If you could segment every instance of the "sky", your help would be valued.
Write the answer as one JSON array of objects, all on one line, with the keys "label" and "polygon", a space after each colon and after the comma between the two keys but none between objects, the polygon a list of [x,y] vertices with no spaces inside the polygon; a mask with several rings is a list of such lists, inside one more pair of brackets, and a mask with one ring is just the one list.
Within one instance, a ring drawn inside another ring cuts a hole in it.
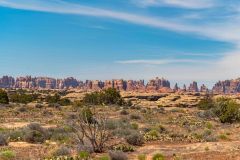
[{"label": "sky", "polygon": [[164,77],[174,83],[187,84],[194,80],[211,86],[218,80],[232,79],[240,76],[240,0],[234,0],[114,0],[0,0],[0,76],[4,75],[21,76],[27,75],[38,76],[46,76],[60,78],[72,76],[82,80],[91,79],[98,79],[102,80],[123,78],[124,79],[143,79],[148,80],[155,77]]}]

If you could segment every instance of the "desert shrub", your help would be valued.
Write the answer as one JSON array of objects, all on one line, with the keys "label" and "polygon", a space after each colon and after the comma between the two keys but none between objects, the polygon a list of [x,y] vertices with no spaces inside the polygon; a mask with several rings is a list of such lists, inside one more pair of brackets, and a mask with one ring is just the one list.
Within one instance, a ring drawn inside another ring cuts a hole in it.
[{"label": "desert shrub", "polygon": [[38,96],[37,94],[27,94],[23,92],[19,92],[21,93],[16,93],[10,94],[10,95],[9,97],[11,102],[17,103],[21,103],[26,104],[34,101],[37,100]]},{"label": "desert shrub", "polygon": [[103,157],[100,157],[96,160],[110,160],[109,156],[101,156]]},{"label": "desert shrub", "polygon": [[138,160],[146,160],[146,155],[145,154],[142,154],[138,155]]},{"label": "desert shrub", "polygon": [[45,101],[49,103],[50,104],[54,103],[58,103],[60,100],[61,96],[58,94],[54,94],[53,96],[49,95],[45,98]]},{"label": "desert shrub", "polygon": [[204,110],[208,110],[214,107],[214,102],[212,98],[210,96],[206,96],[205,98],[201,100],[197,106],[199,109]]},{"label": "desert shrub", "polygon": [[77,150],[80,154],[80,152],[84,152],[93,153],[94,151],[92,146],[90,145],[84,144],[86,145],[79,145],[77,146]]},{"label": "desert shrub", "polygon": [[100,91],[95,92],[86,94],[84,98],[83,97],[83,102],[87,104],[99,105],[106,104],[113,104],[124,105],[125,103],[118,90],[117,92],[117,90],[113,88],[108,88],[110,89],[107,89]]},{"label": "desert shrub", "polygon": [[113,130],[118,128],[121,124],[119,123],[122,123],[118,120],[108,120],[106,123],[106,128],[110,130]]},{"label": "desert shrub", "polygon": [[6,151],[1,151],[0,154],[0,159],[6,160],[10,160],[15,159],[16,155],[17,154],[13,151],[9,150],[4,150]]},{"label": "desert shrub", "polygon": [[125,110],[123,110],[119,113],[122,115],[128,115],[129,113]]},{"label": "desert shrub", "polygon": [[65,129],[61,127],[62,128],[50,128],[47,130],[48,136],[47,134],[48,138],[49,139],[55,141],[62,142],[60,143],[65,143],[69,141],[70,137],[70,136],[69,132]]},{"label": "desert shrub", "polygon": [[134,148],[133,147],[129,145],[122,144],[120,145],[114,146],[113,149],[118,151],[127,152],[133,152],[134,150]]},{"label": "desert shrub", "polygon": [[144,139],[148,141],[154,140],[158,140],[159,136],[159,132],[158,131],[153,129],[154,130],[151,130],[144,135]]},{"label": "desert shrub", "polygon": [[144,139],[142,135],[136,132],[135,132],[130,135],[126,137],[126,140],[129,144],[137,146],[141,146],[144,142]]},{"label": "desert shrub", "polygon": [[219,137],[221,140],[228,140],[228,138],[226,134],[220,134]]},{"label": "desert shrub", "polygon": [[109,154],[111,160],[127,160],[128,159],[127,156],[124,152],[120,151],[110,151]]},{"label": "desert shrub", "polygon": [[238,104],[233,100],[224,98],[221,98],[217,100],[215,104],[215,108],[214,111],[215,113],[219,118],[222,123],[232,123],[238,121],[240,121],[240,105]]},{"label": "desert shrub", "polygon": [[79,153],[79,157],[84,160],[88,160],[86,159],[90,158],[90,156],[89,152],[85,151],[80,151]]},{"label": "desert shrub", "polygon": [[163,155],[159,153],[155,154],[152,158],[152,160],[164,160],[165,159]]},{"label": "desert shrub", "polygon": [[72,104],[72,103],[69,99],[65,98],[61,99],[60,99],[58,103],[62,106],[67,106]]},{"label": "desert shrub", "polygon": [[81,113],[80,113],[84,120],[85,121],[91,123],[94,121],[93,116],[93,114],[90,108],[88,107],[84,107],[81,111]]},{"label": "desert shrub", "polygon": [[32,123],[30,124],[25,128],[24,129],[24,137],[23,137],[26,142],[33,143],[43,143],[47,138],[47,133],[45,129],[40,126],[40,124],[36,123]]},{"label": "desert shrub", "polygon": [[40,109],[44,107],[43,105],[38,103],[38,104],[35,105],[35,107]]},{"label": "desert shrub", "polygon": [[23,136],[24,138],[24,131],[21,129],[18,129],[11,131],[8,136],[9,136],[10,140],[13,141],[20,141],[24,139]]},{"label": "desert shrub", "polygon": [[130,119],[134,120],[138,120],[141,119],[141,116],[140,116],[136,114],[131,114],[130,117]]},{"label": "desert shrub", "polygon": [[212,123],[208,122],[206,124],[206,128],[210,129],[214,128],[213,127]]},{"label": "desert shrub", "polygon": [[77,108],[83,107],[83,102],[79,100],[75,100],[72,105],[74,109],[78,109]]},{"label": "desert shrub", "polygon": [[64,146],[62,146],[58,148],[53,152],[53,156],[58,156],[56,157],[61,156],[65,156],[70,155],[70,149]]},{"label": "desert shrub", "polygon": [[5,91],[1,89],[0,90],[0,104],[9,104],[9,99],[6,91]]},{"label": "desert shrub", "polygon": [[132,129],[123,129],[119,128],[115,130],[111,133],[115,136],[124,137],[125,137],[131,134],[133,131]]},{"label": "desert shrub", "polygon": [[211,119],[211,118],[215,117],[215,112],[214,114],[213,108],[209,110],[207,110],[201,111],[196,114],[201,118],[207,119]]},{"label": "desert shrub", "polygon": [[159,124],[157,127],[157,128],[160,134],[161,133],[167,132],[167,130],[163,125]]},{"label": "desert shrub", "polygon": [[0,134],[0,146],[7,146],[8,144],[7,138],[1,133]]},{"label": "desert shrub", "polygon": [[140,126],[136,123],[132,123],[131,126],[132,129],[137,130],[139,127]]},{"label": "desert shrub", "polygon": [[22,112],[26,112],[27,111],[26,107],[23,106],[19,108],[18,107],[17,111]]}]

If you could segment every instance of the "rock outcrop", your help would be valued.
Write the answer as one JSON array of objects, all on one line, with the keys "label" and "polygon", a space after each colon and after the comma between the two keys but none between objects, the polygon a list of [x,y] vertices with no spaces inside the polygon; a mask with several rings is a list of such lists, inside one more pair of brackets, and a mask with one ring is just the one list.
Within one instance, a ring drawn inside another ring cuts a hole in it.
[{"label": "rock outcrop", "polygon": [[197,82],[193,81],[195,82],[191,83],[188,89],[188,92],[199,92],[198,86]]},{"label": "rock outcrop", "polygon": [[[161,93],[184,92],[207,92],[208,90],[205,85],[201,86],[200,91],[198,88],[197,82],[192,82],[187,90],[185,84],[182,90],[177,84],[171,89],[169,81],[163,78],[158,78],[152,79],[145,85],[144,80],[134,81],[136,80],[125,80],[121,79],[105,80],[105,82],[98,80],[92,80],[80,81],[72,77],[70,77],[63,79],[58,79],[46,77],[33,77],[29,76],[21,77],[16,78],[16,81],[13,77],[7,76],[3,76],[0,80],[0,88],[11,88],[34,89],[77,89],[85,91],[98,91],[104,89],[110,88],[114,88],[120,91],[139,92],[146,92],[150,93],[152,92]],[[229,81],[218,82],[214,87],[214,91],[221,93],[231,93],[240,92],[240,78],[239,80]]]},{"label": "rock outcrop", "polygon": [[13,77],[9,76],[2,76],[4,77],[0,78],[0,88],[10,88],[14,87],[15,83],[15,81]]},{"label": "rock outcrop", "polygon": [[146,87],[146,91],[152,92],[157,91],[163,88],[170,88],[170,82],[168,80],[164,79],[165,78],[159,79],[157,76],[155,79],[151,79],[147,84]]},{"label": "rock outcrop", "polygon": [[231,80],[220,81],[215,84],[212,90],[214,92],[212,93],[223,94],[231,94],[240,93],[240,77],[239,79]]}]

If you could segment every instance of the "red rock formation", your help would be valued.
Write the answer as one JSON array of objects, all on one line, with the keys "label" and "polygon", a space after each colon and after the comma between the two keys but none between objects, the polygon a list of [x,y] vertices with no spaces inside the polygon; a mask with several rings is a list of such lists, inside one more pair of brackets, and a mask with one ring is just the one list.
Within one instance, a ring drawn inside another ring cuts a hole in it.
[{"label": "red rock formation", "polygon": [[203,84],[200,89],[200,92],[206,92],[207,93],[209,91],[207,87]]},{"label": "red rock formation", "polygon": [[92,81],[92,88],[91,89],[95,91],[99,91],[100,90],[104,87],[104,83],[102,81],[96,80],[94,81]]},{"label": "red rock formation", "polygon": [[113,88],[114,88],[114,82],[111,80],[106,80],[104,83],[104,89]]},{"label": "red rock formation", "polygon": [[165,87],[170,88],[170,82],[162,78],[163,79],[159,79],[158,77],[149,81],[146,87],[146,90],[152,92],[157,91],[162,88]]},{"label": "red rock formation", "polygon": [[2,76],[4,77],[0,78],[0,88],[13,88],[15,83],[15,81],[13,77],[7,76]]},{"label": "red rock formation", "polygon": [[188,89],[189,92],[199,92],[199,91],[198,87],[197,82],[193,81],[195,82],[191,83]]},{"label": "red rock formation", "polygon": [[231,94],[240,93],[240,79],[236,79],[234,80],[230,80],[220,81],[215,84],[212,90],[214,92],[212,93],[225,94]]}]

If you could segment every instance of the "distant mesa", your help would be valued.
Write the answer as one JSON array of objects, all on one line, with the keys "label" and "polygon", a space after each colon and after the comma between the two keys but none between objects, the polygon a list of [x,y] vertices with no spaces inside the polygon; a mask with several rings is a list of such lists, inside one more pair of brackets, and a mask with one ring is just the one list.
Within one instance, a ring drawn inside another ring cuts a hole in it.
[{"label": "distant mesa", "polygon": [[120,91],[151,92],[167,93],[176,92],[208,92],[212,91],[213,93],[220,94],[233,94],[240,93],[240,79],[220,81],[215,84],[211,91],[203,84],[199,89],[198,83],[194,81],[187,88],[185,84],[181,89],[176,83],[173,88],[169,87],[171,86],[169,81],[163,78],[157,78],[149,80],[145,85],[144,80],[130,80],[116,79],[103,81],[97,80],[87,80],[84,82],[76,79],[72,77],[70,77],[63,79],[58,79],[47,77],[34,77],[30,76],[20,77],[15,78],[10,76],[3,76],[0,80],[0,88],[10,88],[33,89],[77,89],[85,91],[96,91],[109,88],[115,88]]}]

